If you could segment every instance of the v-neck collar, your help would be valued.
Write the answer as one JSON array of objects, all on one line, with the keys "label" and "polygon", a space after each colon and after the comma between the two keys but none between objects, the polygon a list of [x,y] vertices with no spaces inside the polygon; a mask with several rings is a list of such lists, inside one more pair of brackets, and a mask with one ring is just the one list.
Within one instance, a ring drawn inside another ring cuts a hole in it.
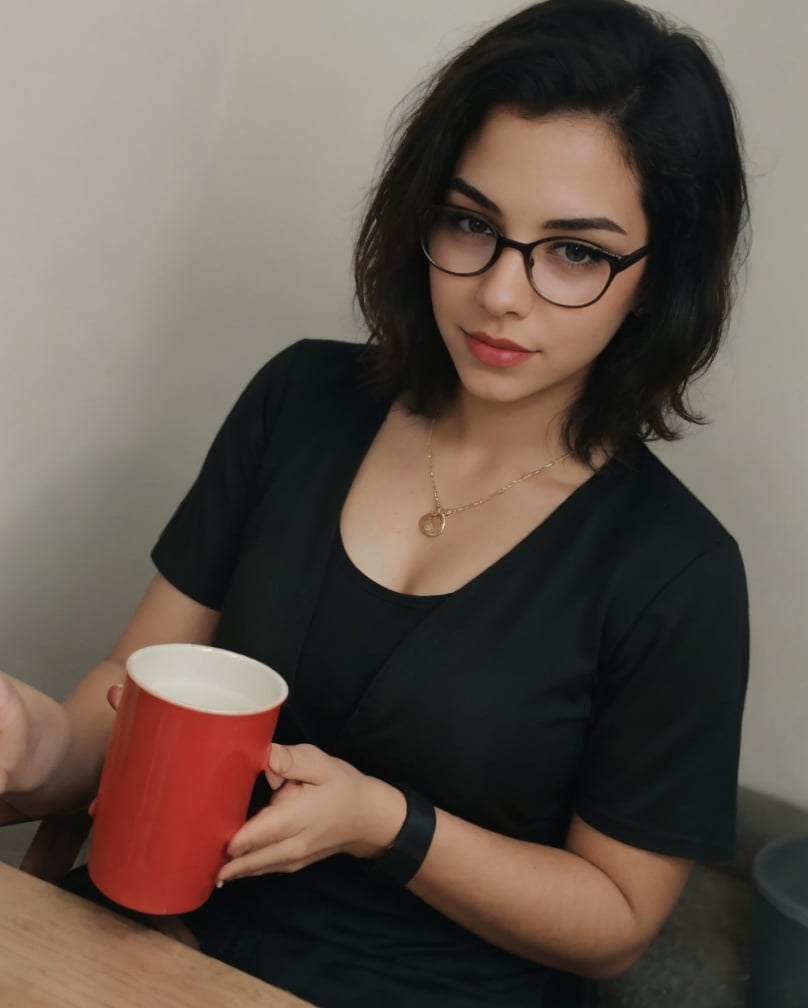
[{"label": "v-neck collar", "polygon": [[[353,482],[392,405],[369,399],[342,415],[335,450],[325,459],[299,459],[297,468],[311,475],[306,497],[317,502],[317,513],[306,510],[307,521],[290,526],[290,535],[298,537],[297,587],[294,597],[295,627],[287,643],[285,661],[290,687],[295,678],[303,646],[318,601],[330,555],[335,546],[343,508]],[[600,471],[580,485],[528,534],[498,559],[463,585],[443,598],[391,656],[375,677],[383,675],[400,650],[416,638],[429,634],[446,609],[462,605],[467,597],[486,590],[511,568],[519,564],[525,554],[535,551],[539,563],[543,543],[552,541],[555,528],[570,518],[584,522],[594,500],[613,479],[619,478],[623,466],[613,459]]]}]

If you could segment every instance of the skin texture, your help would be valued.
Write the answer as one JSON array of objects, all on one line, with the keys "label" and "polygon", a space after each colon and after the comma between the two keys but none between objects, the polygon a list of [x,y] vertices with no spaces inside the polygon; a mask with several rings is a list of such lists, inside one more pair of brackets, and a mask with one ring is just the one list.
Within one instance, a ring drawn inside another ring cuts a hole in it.
[{"label": "skin texture", "polygon": [[[456,277],[432,268],[430,274],[432,302],[438,327],[461,379],[463,397],[491,403],[518,403],[525,419],[531,410],[560,412],[576,398],[588,370],[636,302],[644,260],[617,275],[606,296],[584,310],[559,307],[539,298],[528,282],[521,253],[507,248],[492,267],[480,276]],[[624,235],[597,227],[575,232],[572,237],[592,242],[613,253],[626,254],[646,245],[649,232],[636,181],[608,128],[596,119],[561,117],[530,121],[504,110],[493,114],[462,154],[454,175],[499,207],[497,212],[451,186],[444,199],[452,205],[482,213],[508,237],[524,242],[571,233],[563,228],[547,228],[546,223],[561,219],[606,218],[623,228]],[[480,363],[469,351],[462,333],[482,332],[495,339],[508,339],[533,352],[530,361],[503,371]]]},{"label": "skin texture", "polygon": [[[446,506],[470,501],[560,454],[559,420],[576,395],[594,360],[638,301],[643,262],[620,274],[600,302],[583,309],[560,308],[541,299],[529,284],[521,254],[507,249],[492,269],[477,277],[453,277],[431,269],[431,290],[437,323],[460,377],[460,388],[435,425],[433,448],[436,474]],[[425,861],[409,886],[416,895],[481,937],[528,959],[602,979],[623,972],[652,940],[675,903],[693,865],[689,862],[630,847],[602,834],[573,816],[564,851],[520,841],[481,829],[438,808],[436,834]],[[418,594],[454,591],[507,552],[593,473],[572,458],[478,508],[452,518],[439,540],[426,540],[417,530],[417,518],[433,505],[424,455],[429,423],[394,404],[358,472],[342,510],[341,531],[347,552],[366,575],[394,590]],[[618,254],[632,252],[649,238],[636,181],[606,125],[587,117],[528,120],[502,110],[492,115],[463,151],[454,174],[465,184],[444,194],[447,202],[481,212],[509,237],[526,243],[559,231],[545,224],[559,218],[606,217],[623,231],[595,229],[575,234]],[[35,812],[88,800],[96,784],[127,655],[146,644],[175,641],[211,642],[219,615],[189,599],[158,575],[111,656],[84,679],[64,706],[0,674],[0,785],[22,809]],[[270,872],[291,872],[337,851],[372,859],[390,845],[405,818],[405,802],[399,790],[310,745],[273,746],[267,777],[274,790],[272,802],[233,836],[221,881]],[[467,332],[508,339],[531,351],[514,369],[491,368],[468,351]],[[468,185],[498,207],[494,212],[468,195]]]}]

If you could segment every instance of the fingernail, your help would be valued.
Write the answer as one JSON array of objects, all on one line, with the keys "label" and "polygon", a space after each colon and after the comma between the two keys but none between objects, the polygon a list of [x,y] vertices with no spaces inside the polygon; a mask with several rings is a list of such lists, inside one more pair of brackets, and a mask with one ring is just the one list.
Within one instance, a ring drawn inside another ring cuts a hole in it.
[{"label": "fingernail", "polygon": [[219,879],[216,883],[216,888],[219,889],[223,888],[224,884],[224,880],[223,879]]}]

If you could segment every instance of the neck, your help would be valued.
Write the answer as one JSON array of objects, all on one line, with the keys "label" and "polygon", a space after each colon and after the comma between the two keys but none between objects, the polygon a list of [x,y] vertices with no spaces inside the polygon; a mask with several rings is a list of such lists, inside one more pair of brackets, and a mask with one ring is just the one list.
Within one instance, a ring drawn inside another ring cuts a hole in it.
[{"label": "neck", "polygon": [[461,388],[439,417],[437,424],[444,438],[453,441],[460,452],[473,454],[478,459],[512,460],[528,469],[565,453],[566,449],[560,436],[565,414],[558,404],[536,399],[519,400],[514,402],[492,402],[474,397]]}]

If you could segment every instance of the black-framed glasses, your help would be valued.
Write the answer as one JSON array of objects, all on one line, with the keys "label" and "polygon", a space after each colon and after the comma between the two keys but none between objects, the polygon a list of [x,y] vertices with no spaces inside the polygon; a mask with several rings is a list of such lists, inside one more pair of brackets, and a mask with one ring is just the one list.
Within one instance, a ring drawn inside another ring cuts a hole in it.
[{"label": "black-framed glasses", "polygon": [[648,245],[624,256],[609,252],[592,243],[568,236],[551,236],[529,243],[521,243],[508,238],[493,224],[475,211],[454,206],[434,205],[427,212],[421,234],[422,249],[431,264],[445,273],[460,276],[480,275],[494,265],[505,248],[515,249],[522,254],[527,275],[532,287],[544,299],[561,307],[582,308],[591,305],[603,296],[617,275],[647,255]]}]

